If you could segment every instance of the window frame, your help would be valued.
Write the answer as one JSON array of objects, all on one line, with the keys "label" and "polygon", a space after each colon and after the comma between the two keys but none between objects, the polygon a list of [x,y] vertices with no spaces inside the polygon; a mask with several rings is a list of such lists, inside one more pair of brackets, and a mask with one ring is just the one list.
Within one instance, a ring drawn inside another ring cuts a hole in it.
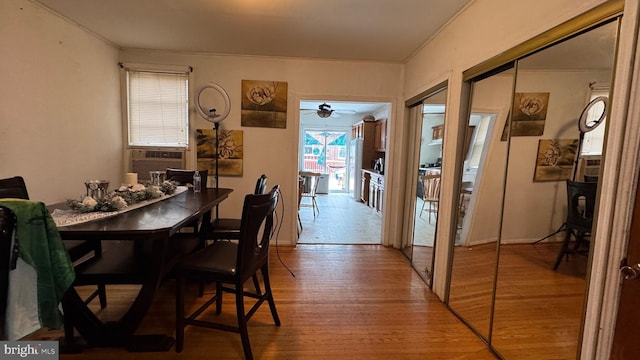
[{"label": "window frame", "polygon": [[[122,129],[124,149],[151,149],[170,150],[189,151],[193,145],[192,124],[193,122],[191,109],[193,100],[193,94],[192,67],[179,65],[138,64],[124,64],[120,63],[121,71],[121,97],[122,119]],[[131,144],[129,139],[129,101],[128,74],[130,71],[137,72],[162,73],[173,74],[182,74],[186,75],[187,87],[186,94],[187,98],[186,121],[186,144],[182,146],[178,144],[170,145],[148,144],[150,145]]]}]

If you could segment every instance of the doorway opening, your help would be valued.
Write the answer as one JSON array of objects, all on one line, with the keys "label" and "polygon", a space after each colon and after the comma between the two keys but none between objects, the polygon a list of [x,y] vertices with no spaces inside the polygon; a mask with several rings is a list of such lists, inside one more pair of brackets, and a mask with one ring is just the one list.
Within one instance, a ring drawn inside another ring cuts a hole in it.
[{"label": "doorway opening", "polygon": [[[351,145],[357,137],[354,128],[364,119],[388,119],[391,107],[391,103],[317,100],[300,100],[300,115],[298,167],[299,171],[320,173],[316,194],[317,209],[320,211],[314,215],[311,208],[304,206],[304,202],[312,199],[303,198],[299,212],[302,228],[297,242],[303,244],[381,244],[382,222],[382,214],[361,200],[359,190],[356,195],[355,187],[361,188],[362,169],[372,168],[371,160],[364,163],[362,156],[358,157],[357,167],[354,160],[355,152]],[[378,152],[377,157],[384,157],[384,152]]]}]

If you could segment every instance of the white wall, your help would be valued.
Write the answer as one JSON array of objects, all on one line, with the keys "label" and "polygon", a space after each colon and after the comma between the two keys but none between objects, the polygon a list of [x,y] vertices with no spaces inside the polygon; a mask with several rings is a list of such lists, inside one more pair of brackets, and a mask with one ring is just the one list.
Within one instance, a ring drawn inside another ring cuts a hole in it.
[{"label": "white wall", "polygon": [[[126,63],[179,64],[193,66],[193,88],[198,89],[206,83],[214,82],[222,86],[231,96],[231,113],[221,124],[222,129],[244,130],[244,173],[242,177],[221,177],[220,186],[235,189],[230,197],[220,208],[221,216],[240,216],[243,196],[253,190],[255,179],[264,172],[269,177],[268,184],[272,185],[279,184],[282,189],[286,208],[285,221],[280,237],[281,243],[294,242],[296,234],[295,225],[298,160],[299,118],[299,100],[312,98],[370,101],[397,102],[401,99],[403,66],[399,64],[309,60],[299,59],[158,52],[134,50],[126,50],[121,53],[121,60]],[[241,80],[268,80],[288,82],[288,108],[286,129],[276,129],[252,127],[241,127],[240,119]],[[209,123],[197,116],[192,116],[194,127],[211,127]]]},{"label": "white wall", "polygon": [[122,143],[118,62],[118,50],[28,1],[20,0],[2,0],[0,4],[0,80],[0,143],[3,149],[0,153],[0,178],[19,175],[25,178],[30,197],[49,204],[85,194],[84,181],[88,179],[104,179],[119,183],[121,179]]}]

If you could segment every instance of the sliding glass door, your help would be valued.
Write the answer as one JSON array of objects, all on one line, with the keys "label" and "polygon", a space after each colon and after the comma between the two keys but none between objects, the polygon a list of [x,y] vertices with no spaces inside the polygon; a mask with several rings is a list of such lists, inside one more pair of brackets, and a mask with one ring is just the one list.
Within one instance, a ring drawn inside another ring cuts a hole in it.
[{"label": "sliding glass door", "polygon": [[323,174],[327,180],[328,191],[346,191],[347,187],[346,181],[347,157],[348,133],[344,131],[310,130],[304,130],[304,148],[303,171],[311,171]]}]

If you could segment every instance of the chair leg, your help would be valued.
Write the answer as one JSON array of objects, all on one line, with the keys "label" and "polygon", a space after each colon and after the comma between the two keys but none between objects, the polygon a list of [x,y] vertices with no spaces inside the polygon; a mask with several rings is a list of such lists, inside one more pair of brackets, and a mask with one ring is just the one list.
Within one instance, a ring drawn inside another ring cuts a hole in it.
[{"label": "chair leg", "polygon": [[184,326],[185,328],[184,319],[184,294],[185,280],[183,276],[178,276],[176,280],[176,297],[175,301],[176,309],[176,328],[175,349],[176,353],[180,353],[183,349],[184,341]]},{"label": "chair leg", "polygon": [[269,272],[268,265],[264,265],[261,269],[263,275],[263,279],[265,288],[265,292],[270,309],[274,322],[276,326],[280,326],[281,324],[276,308],[275,302],[273,298],[273,294],[271,290]]},{"label": "chair leg", "polygon": [[236,284],[236,307],[238,326],[243,348],[244,355],[246,360],[253,360],[250,342],[248,334],[248,330],[244,307],[244,295],[243,284]]},{"label": "chair leg", "polygon": [[100,306],[103,310],[107,305],[106,292],[106,288],[105,284],[98,284],[98,294]]},{"label": "chair leg", "polygon": [[319,216],[319,210],[315,196],[313,197],[312,198],[312,206],[314,215],[314,219],[316,216],[316,211]]},{"label": "chair leg", "polygon": [[423,201],[421,209],[419,216],[420,218],[424,210],[426,203],[427,202],[423,200]]},{"label": "chair leg", "polygon": [[572,229],[571,228],[567,228],[565,238],[553,268],[553,270],[557,270],[558,267],[561,262],[564,255],[568,255],[569,251],[569,241],[572,233]]},{"label": "chair leg", "polygon": [[261,295],[261,289],[259,281],[257,277],[257,273],[252,276],[253,282],[256,292],[256,294]]},{"label": "chair leg", "polygon": [[220,314],[222,310],[222,297],[223,293],[222,288],[222,283],[220,282],[216,282],[216,314]]}]

